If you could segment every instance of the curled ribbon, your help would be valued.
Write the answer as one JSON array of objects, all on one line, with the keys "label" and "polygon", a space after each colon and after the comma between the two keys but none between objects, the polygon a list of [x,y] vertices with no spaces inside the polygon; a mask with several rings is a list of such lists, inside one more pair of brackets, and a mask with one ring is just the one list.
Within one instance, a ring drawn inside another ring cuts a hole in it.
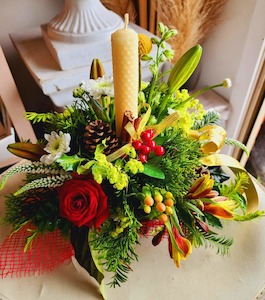
[{"label": "curled ribbon", "polygon": [[206,154],[212,154],[217,152],[220,151],[224,144],[224,142],[226,138],[226,131],[221,126],[215,125],[208,125],[203,127],[198,130],[193,130],[190,132],[190,136],[199,140],[201,144],[202,153]]},{"label": "curled ribbon", "polygon": [[213,155],[208,155],[208,156],[201,159],[201,161],[204,165],[209,166],[224,166],[230,168],[233,173],[236,174],[242,172],[246,173],[248,177],[248,183],[247,188],[245,192],[247,203],[247,212],[251,212],[256,210],[258,206],[258,195],[253,181],[250,175],[241,165],[237,160],[230,156],[222,154],[211,154]]}]

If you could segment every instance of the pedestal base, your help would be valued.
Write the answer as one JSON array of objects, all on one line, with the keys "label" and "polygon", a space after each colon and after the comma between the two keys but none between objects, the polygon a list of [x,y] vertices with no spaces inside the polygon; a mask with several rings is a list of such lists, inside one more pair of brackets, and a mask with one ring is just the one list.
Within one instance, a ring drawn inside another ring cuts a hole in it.
[{"label": "pedestal base", "polygon": [[103,40],[88,42],[90,43],[67,43],[60,41],[54,40],[49,38],[47,31],[47,24],[41,26],[42,34],[45,43],[47,47],[51,53],[53,57],[59,65],[62,70],[69,70],[77,68],[86,66],[91,63],[94,58],[99,58],[103,63],[107,61],[111,60],[111,47],[110,36],[107,40],[106,36]]},{"label": "pedestal base", "polygon": [[[25,30],[11,34],[10,36],[23,61],[30,72],[34,79],[40,87],[44,94],[50,97],[56,109],[59,110],[67,105],[71,105],[74,99],[72,95],[73,89],[78,86],[81,81],[89,78],[91,64],[92,60],[91,61],[84,59],[85,66],[62,71],[58,63],[51,54],[44,41],[41,28],[37,27],[26,30]],[[152,77],[148,63],[142,63],[142,79],[146,81],[150,81]],[[96,48],[96,58],[103,60],[103,57],[106,57],[105,52],[109,43],[104,43],[101,49]],[[108,76],[112,75],[112,61],[110,55],[109,59],[103,62],[105,71]],[[150,37],[155,37],[153,34],[134,24],[128,26],[138,33],[143,33]],[[91,43],[89,49],[87,50],[88,54],[93,51],[93,46]],[[155,55],[156,51],[156,47],[153,47],[151,55]]]}]

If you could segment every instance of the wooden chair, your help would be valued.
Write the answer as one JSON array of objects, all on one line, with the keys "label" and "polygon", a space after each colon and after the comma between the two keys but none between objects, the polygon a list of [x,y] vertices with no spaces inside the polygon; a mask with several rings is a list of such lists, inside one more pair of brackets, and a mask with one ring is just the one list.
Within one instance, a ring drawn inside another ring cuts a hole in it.
[{"label": "wooden chair", "polygon": [[[23,139],[25,140],[29,140],[34,143],[36,140],[36,136],[32,127],[29,121],[24,118],[25,108],[22,101],[18,91],[14,80],[1,47],[0,48],[0,102],[5,108],[3,111],[2,115],[7,121],[7,126],[9,126],[8,119],[10,119],[11,123],[14,128],[7,128],[7,132],[6,136],[0,136],[0,168],[3,168],[13,164],[21,160],[21,159],[10,153],[8,151],[6,148],[8,144],[15,141],[14,136],[14,129],[19,140]],[[5,111],[7,115],[4,115]]]}]

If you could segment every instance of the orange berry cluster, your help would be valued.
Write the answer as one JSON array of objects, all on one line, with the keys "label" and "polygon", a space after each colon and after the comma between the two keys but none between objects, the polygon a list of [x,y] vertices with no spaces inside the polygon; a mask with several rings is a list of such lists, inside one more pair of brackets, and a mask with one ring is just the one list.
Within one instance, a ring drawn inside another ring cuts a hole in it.
[{"label": "orange berry cluster", "polygon": [[172,214],[173,213],[173,209],[172,208],[174,204],[173,196],[171,192],[166,192],[162,194],[160,192],[156,192],[154,196],[148,195],[143,199],[144,207],[144,212],[148,214],[151,213],[152,209],[155,209],[157,213],[159,221],[163,222],[164,223],[168,221],[168,216]]}]

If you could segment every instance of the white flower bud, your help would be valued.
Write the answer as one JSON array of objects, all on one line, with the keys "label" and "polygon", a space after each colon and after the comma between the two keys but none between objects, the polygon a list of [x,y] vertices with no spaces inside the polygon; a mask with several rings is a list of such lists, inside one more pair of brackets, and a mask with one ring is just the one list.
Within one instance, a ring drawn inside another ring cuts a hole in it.
[{"label": "white flower bud", "polygon": [[232,86],[232,82],[230,78],[225,78],[223,82],[223,87],[228,88],[230,88]]}]

